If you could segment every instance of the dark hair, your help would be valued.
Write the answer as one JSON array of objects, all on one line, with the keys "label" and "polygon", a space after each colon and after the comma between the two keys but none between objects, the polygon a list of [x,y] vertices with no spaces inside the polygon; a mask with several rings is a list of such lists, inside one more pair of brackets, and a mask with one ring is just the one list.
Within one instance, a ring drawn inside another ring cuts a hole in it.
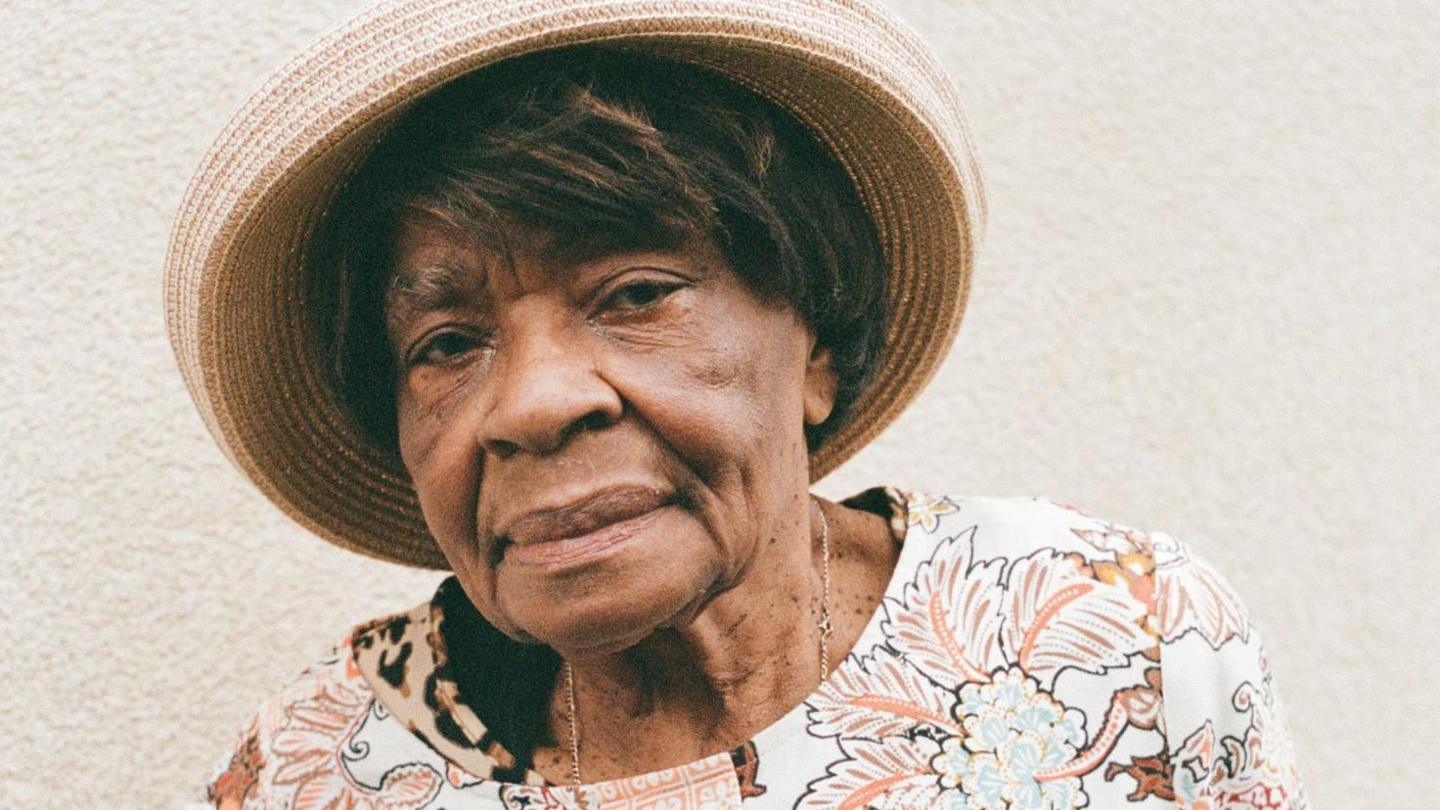
[{"label": "dark hair", "polygon": [[335,320],[320,327],[332,353],[324,359],[345,402],[368,437],[397,454],[394,376],[383,311],[394,237],[407,217],[422,215],[459,227],[505,258],[512,256],[509,236],[515,225],[553,233],[563,247],[673,247],[694,233],[712,238],[746,286],[764,300],[787,302],[831,351],[839,381],[835,411],[822,425],[805,428],[812,451],[841,425],[874,369],[888,320],[887,268],[875,229],[845,171],[803,124],[769,100],[716,73],[688,64],[597,46],[574,46],[520,56],[463,76],[417,102],[384,137],[338,194],[317,231],[311,258],[327,270],[310,274],[329,290],[311,289]]}]

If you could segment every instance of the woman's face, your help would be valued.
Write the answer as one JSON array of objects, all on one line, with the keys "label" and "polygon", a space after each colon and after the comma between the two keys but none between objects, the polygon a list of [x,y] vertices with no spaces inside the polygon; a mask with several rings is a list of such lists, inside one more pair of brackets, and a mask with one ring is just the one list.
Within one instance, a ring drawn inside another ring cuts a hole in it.
[{"label": "woman's face", "polygon": [[623,650],[660,628],[682,624],[712,597],[739,582],[769,544],[803,518],[809,479],[803,425],[823,421],[832,407],[836,381],[828,357],[790,307],[761,301],[745,287],[710,240],[695,238],[676,248],[562,255],[541,232],[516,237],[513,268],[451,228],[412,219],[402,230],[395,249],[396,280],[386,302],[386,324],[397,367],[397,416],[401,451],[429,527],[471,599],[490,622],[516,639],[542,642],[568,653]]}]

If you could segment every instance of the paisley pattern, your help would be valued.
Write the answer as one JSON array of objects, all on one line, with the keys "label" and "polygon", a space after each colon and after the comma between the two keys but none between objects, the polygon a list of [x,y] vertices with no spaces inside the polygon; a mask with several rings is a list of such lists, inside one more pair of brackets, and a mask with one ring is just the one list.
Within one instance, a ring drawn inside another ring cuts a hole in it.
[{"label": "paisley pattern", "polygon": [[1307,808],[1271,667],[1244,605],[1223,578],[1182,543],[1163,533],[1146,533],[1099,519],[1070,506],[1038,498],[951,498],[886,489],[860,493],[847,504],[885,504],[902,554],[884,599],[851,654],[806,701],[741,747],[684,766],[576,788],[549,784],[491,735],[451,678],[439,600],[363,624],[259,709],[208,784],[208,802],[246,808],[450,808],[912,808],[1065,810],[1084,807]]}]

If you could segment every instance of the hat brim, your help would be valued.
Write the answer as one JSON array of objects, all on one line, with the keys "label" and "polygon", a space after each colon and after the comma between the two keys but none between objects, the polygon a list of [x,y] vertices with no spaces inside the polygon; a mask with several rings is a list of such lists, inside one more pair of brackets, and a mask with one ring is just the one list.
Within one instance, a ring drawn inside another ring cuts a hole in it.
[{"label": "hat brim", "polygon": [[166,265],[167,324],[180,369],[205,423],[229,458],[275,503],[304,526],[340,547],[419,568],[449,567],[428,531],[407,473],[395,458],[366,439],[329,380],[306,259],[309,236],[339,187],[385,132],[416,100],[449,80],[505,58],[542,49],[599,42],[709,67],[773,100],[811,128],[848,172],[876,226],[891,270],[892,317],[874,380],[857,398],[849,422],[811,454],[811,479],[817,480],[855,453],[895,418],[931,378],[956,335],[968,294],[973,255],[984,226],[983,196],[966,126],[948,80],[916,34],[869,1],[771,0],[763,4],[718,0],[558,0],[488,4],[483,10],[467,0],[415,0],[378,6],[337,28],[276,74],[238,112],[202,161],[178,213]]}]

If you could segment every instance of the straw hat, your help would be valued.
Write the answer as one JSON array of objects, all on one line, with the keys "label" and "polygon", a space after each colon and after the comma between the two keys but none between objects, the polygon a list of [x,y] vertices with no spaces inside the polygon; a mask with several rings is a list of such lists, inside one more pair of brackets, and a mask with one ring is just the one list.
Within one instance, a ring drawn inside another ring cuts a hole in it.
[{"label": "straw hat", "polygon": [[408,476],[397,460],[368,441],[327,380],[307,295],[307,238],[343,180],[411,103],[448,80],[506,57],[557,46],[598,42],[706,66],[771,99],[810,127],[849,173],[880,235],[889,267],[893,316],[875,378],[854,404],[852,419],[811,455],[812,480],[823,476],[873,438],[920,392],[952,343],[966,301],[974,251],[983,231],[984,211],[980,180],[958,102],[943,70],[915,32],[871,0],[399,0],[379,5],[332,30],[271,77],[239,110],[202,160],[177,215],[165,270],[168,333],[185,381],[207,427],[233,462],[291,517],[333,543],[372,556],[419,567],[449,567],[427,530]]}]

